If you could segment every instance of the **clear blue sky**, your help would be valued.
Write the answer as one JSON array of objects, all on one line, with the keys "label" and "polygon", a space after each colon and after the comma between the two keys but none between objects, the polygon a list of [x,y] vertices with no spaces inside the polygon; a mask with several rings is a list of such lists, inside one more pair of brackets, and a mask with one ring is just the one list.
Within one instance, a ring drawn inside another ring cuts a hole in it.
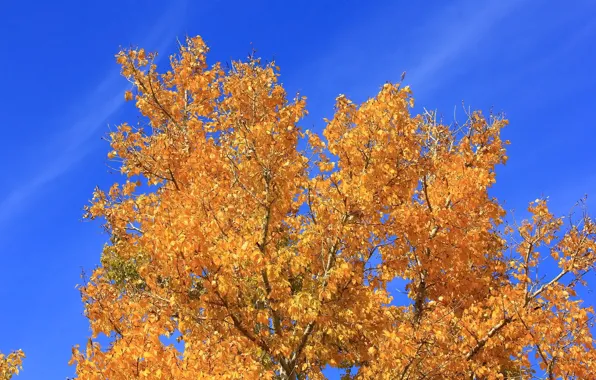
[{"label": "clear blue sky", "polygon": [[473,107],[505,112],[511,122],[504,135],[513,142],[509,149],[510,163],[500,169],[494,193],[521,216],[528,202],[542,195],[550,196],[552,209],[563,214],[586,192],[596,197],[595,112],[596,100],[596,3],[591,0],[547,1],[353,1],[142,1],[138,0],[74,1],[4,1],[0,12],[0,71],[2,78],[0,162],[4,171],[0,178],[0,351],[22,348],[28,353],[21,379],[63,379],[74,372],[67,364],[73,344],[84,343],[89,333],[76,286],[80,281],[81,268],[92,269],[98,262],[102,245],[106,239],[97,223],[81,223],[82,210],[96,185],[107,188],[116,178],[108,173],[106,162],[107,144],[100,139],[111,125],[136,118],[132,104],[123,105],[123,92],[129,84],[119,76],[113,57],[120,46],[139,45],[166,55],[174,52],[176,37],[200,34],[212,48],[211,61],[244,58],[254,46],[263,59],[275,58],[281,68],[282,79],[291,93],[299,91],[308,97],[310,116],[301,125],[320,131],[323,117],[331,115],[335,97],[342,92],[360,102],[373,95],[385,81],[398,81],[402,72],[407,71],[406,82],[412,86],[418,107],[437,109],[450,119],[456,105],[462,118],[461,100]]}]

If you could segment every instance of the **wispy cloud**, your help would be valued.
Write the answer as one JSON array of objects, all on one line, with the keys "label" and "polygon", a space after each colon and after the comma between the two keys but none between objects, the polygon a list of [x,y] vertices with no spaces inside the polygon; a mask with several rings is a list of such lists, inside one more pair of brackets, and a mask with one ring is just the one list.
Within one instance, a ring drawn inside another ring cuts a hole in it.
[{"label": "wispy cloud", "polygon": [[[38,161],[46,163],[34,172],[24,181],[18,184],[9,191],[7,196],[0,200],[0,224],[4,223],[21,210],[28,204],[27,200],[39,193],[43,187],[66,173],[90,151],[88,144],[90,140],[114,113],[118,111],[123,104],[123,94],[129,85],[121,78],[118,68],[113,68],[86,98],[76,104],[74,109],[83,110],[84,116],[69,122],[72,126],[64,133],[51,138],[60,149],[50,157],[40,157]],[[183,0],[173,5],[159,20],[149,36],[142,39],[141,44],[149,50],[164,51],[174,39],[183,19],[187,1]]]},{"label": "wispy cloud", "polygon": [[[524,2],[523,1],[503,0],[493,0],[485,2],[468,4],[469,6],[459,3],[452,8],[433,16],[428,25],[431,31],[427,38],[416,42],[422,44],[424,48],[418,59],[410,68],[408,72],[408,82],[415,86],[416,91],[429,91],[435,86],[442,82],[441,74],[448,66],[456,64],[462,69],[466,68],[466,62],[462,58],[486,38],[494,27]],[[463,13],[458,11],[464,7]],[[458,14],[456,18],[456,9]]]},{"label": "wispy cloud", "polygon": [[[322,97],[321,102],[325,103],[328,97],[345,93],[356,101],[361,101],[374,94],[380,85],[387,81],[398,82],[403,71],[407,72],[406,83],[411,85],[416,93],[423,93],[427,96],[444,84],[458,71],[466,71],[472,64],[470,58],[474,58],[474,49],[486,41],[505,19],[525,4],[527,0],[490,0],[483,2],[461,0],[434,7],[429,7],[428,13],[422,14],[407,13],[413,11],[396,3],[392,3],[384,9],[380,8],[367,20],[362,20],[345,30],[338,31],[330,37],[324,54],[305,65],[296,82],[302,81],[302,77],[316,77],[309,91]],[[483,49],[484,54],[491,52],[487,49]]]}]

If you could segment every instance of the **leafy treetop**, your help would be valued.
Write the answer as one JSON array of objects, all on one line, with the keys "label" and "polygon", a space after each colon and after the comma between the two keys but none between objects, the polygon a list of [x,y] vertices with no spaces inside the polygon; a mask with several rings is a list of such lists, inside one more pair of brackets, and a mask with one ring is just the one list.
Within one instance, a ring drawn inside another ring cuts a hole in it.
[{"label": "leafy treetop", "polygon": [[[596,372],[592,333],[593,310],[575,295],[583,276],[594,268],[596,226],[586,213],[566,221],[551,214],[543,198],[529,204],[531,218],[518,225],[506,226],[504,209],[487,191],[495,182],[495,166],[508,160],[500,133],[507,120],[473,111],[463,125],[444,125],[430,113],[413,116],[410,88],[386,83],[375,97],[358,106],[344,96],[337,97],[333,119],[327,120],[322,137],[297,125],[306,112],[304,96],[289,99],[279,80],[278,68],[255,58],[226,67],[206,64],[207,47],[200,37],[188,39],[164,74],[157,71],[154,54],[137,48],[120,52],[116,58],[132,87],[124,96],[135,103],[142,116],[137,125],[123,124],[110,134],[111,157],[126,178],[106,191],[96,189],[86,216],[103,220],[110,238],[98,267],[81,290],[92,333],[86,348],[74,348],[72,359],[79,377],[86,379],[162,378],[167,379],[322,379],[325,366],[345,368],[345,378],[372,379],[470,378],[489,379],[539,376],[587,379]],[[409,303],[393,303],[388,285],[394,279],[406,280]],[[559,272],[545,278],[543,261],[555,262]],[[111,338],[103,348],[96,339],[101,333]],[[309,142],[305,152],[297,147],[303,137]]]},{"label": "leafy treetop", "polygon": [[10,380],[13,376],[18,374],[22,367],[22,360],[25,356],[21,350],[16,350],[7,355],[0,353],[0,380]]}]

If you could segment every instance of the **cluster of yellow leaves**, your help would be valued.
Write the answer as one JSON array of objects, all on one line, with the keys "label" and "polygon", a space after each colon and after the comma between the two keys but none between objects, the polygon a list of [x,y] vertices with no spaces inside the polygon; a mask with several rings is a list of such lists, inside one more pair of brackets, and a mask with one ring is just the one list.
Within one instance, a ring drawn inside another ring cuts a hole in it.
[{"label": "cluster of yellow leaves", "polygon": [[[171,60],[171,70],[160,75],[154,62],[155,56],[141,49],[122,52],[116,57],[133,88],[124,97],[134,102],[144,118],[134,127],[125,123],[112,133],[110,158],[119,163],[126,182],[112,186],[107,193],[97,188],[86,216],[102,219],[111,238],[102,255],[102,266],[94,271],[81,293],[93,333],[85,350],[75,347],[72,359],[79,377],[86,379],[172,378],[271,379],[322,379],[324,366],[345,367],[353,378],[367,379],[470,378],[529,377],[533,371],[529,356],[535,354],[546,377],[587,378],[596,371],[592,334],[593,309],[583,306],[574,293],[584,274],[594,268],[596,226],[587,215],[566,229],[548,210],[543,199],[531,204],[532,219],[517,226],[514,233],[501,233],[505,212],[487,190],[495,181],[495,167],[507,160],[500,132],[507,121],[475,112],[460,126],[441,125],[432,114],[410,115],[413,99],[409,88],[387,83],[375,97],[358,106],[342,95],[337,100],[334,114],[321,136],[301,129],[298,123],[306,113],[304,96],[288,100],[275,66],[252,58],[247,62],[234,62],[229,69],[206,64],[207,47],[198,36],[189,40]],[[395,279],[406,280],[410,304],[392,305],[388,284]],[[558,262],[560,272],[547,280],[537,275],[539,265],[547,256]],[[96,339],[100,333],[112,338],[109,347],[100,347]],[[305,152],[297,148],[302,137],[309,141]]]},{"label": "cluster of yellow leaves", "polygon": [[0,380],[10,380],[13,376],[18,374],[22,367],[22,360],[25,356],[22,350],[18,350],[6,355],[0,353]]}]

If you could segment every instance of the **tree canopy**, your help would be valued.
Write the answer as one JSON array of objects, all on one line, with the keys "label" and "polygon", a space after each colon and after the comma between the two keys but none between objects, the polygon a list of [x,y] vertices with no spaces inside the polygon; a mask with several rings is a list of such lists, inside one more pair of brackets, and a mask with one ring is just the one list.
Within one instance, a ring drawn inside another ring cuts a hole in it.
[{"label": "tree canopy", "polygon": [[22,360],[25,356],[21,349],[16,351],[14,351],[7,355],[0,353],[0,380],[10,380],[14,375],[18,375],[19,372],[22,367]]},{"label": "tree canopy", "polygon": [[[321,135],[301,128],[300,121],[306,114],[306,99],[298,94],[290,100],[279,79],[279,68],[253,57],[243,62],[207,65],[207,47],[199,36],[188,40],[170,60],[168,71],[158,72],[156,54],[133,48],[119,53],[116,58],[131,86],[124,98],[135,103],[142,117],[134,124],[123,123],[110,133],[111,158],[125,178],[107,190],[96,189],[86,217],[102,220],[109,237],[98,266],[80,291],[93,334],[86,347],[73,349],[72,362],[80,379],[160,378],[165,379],[323,379],[326,366],[345,368],[345,378],[374,379],[471,378],[479,379],[555,377],[587,379],[596,372],[596,357],[593,348],[593,310],[575,295],[584,275],[596,265],[596,226],[583,208],[565,220],[550,213],[545,198],[529,203],[530,219],[516,224],[506,224],[504,207],[488,191],[495,182],[495,167],[507,160],[501,129],[508,123],[501,116],[470,112],[465,123],[446,125],[429,112],[414,116],[411,88],[400,83],[383,85],[378,94],[360,105],[340,95]],[[387,287],[397,279],[406,282],[407,302]],[[110,338],[102,346],[97,339],[102,334]]]}]

